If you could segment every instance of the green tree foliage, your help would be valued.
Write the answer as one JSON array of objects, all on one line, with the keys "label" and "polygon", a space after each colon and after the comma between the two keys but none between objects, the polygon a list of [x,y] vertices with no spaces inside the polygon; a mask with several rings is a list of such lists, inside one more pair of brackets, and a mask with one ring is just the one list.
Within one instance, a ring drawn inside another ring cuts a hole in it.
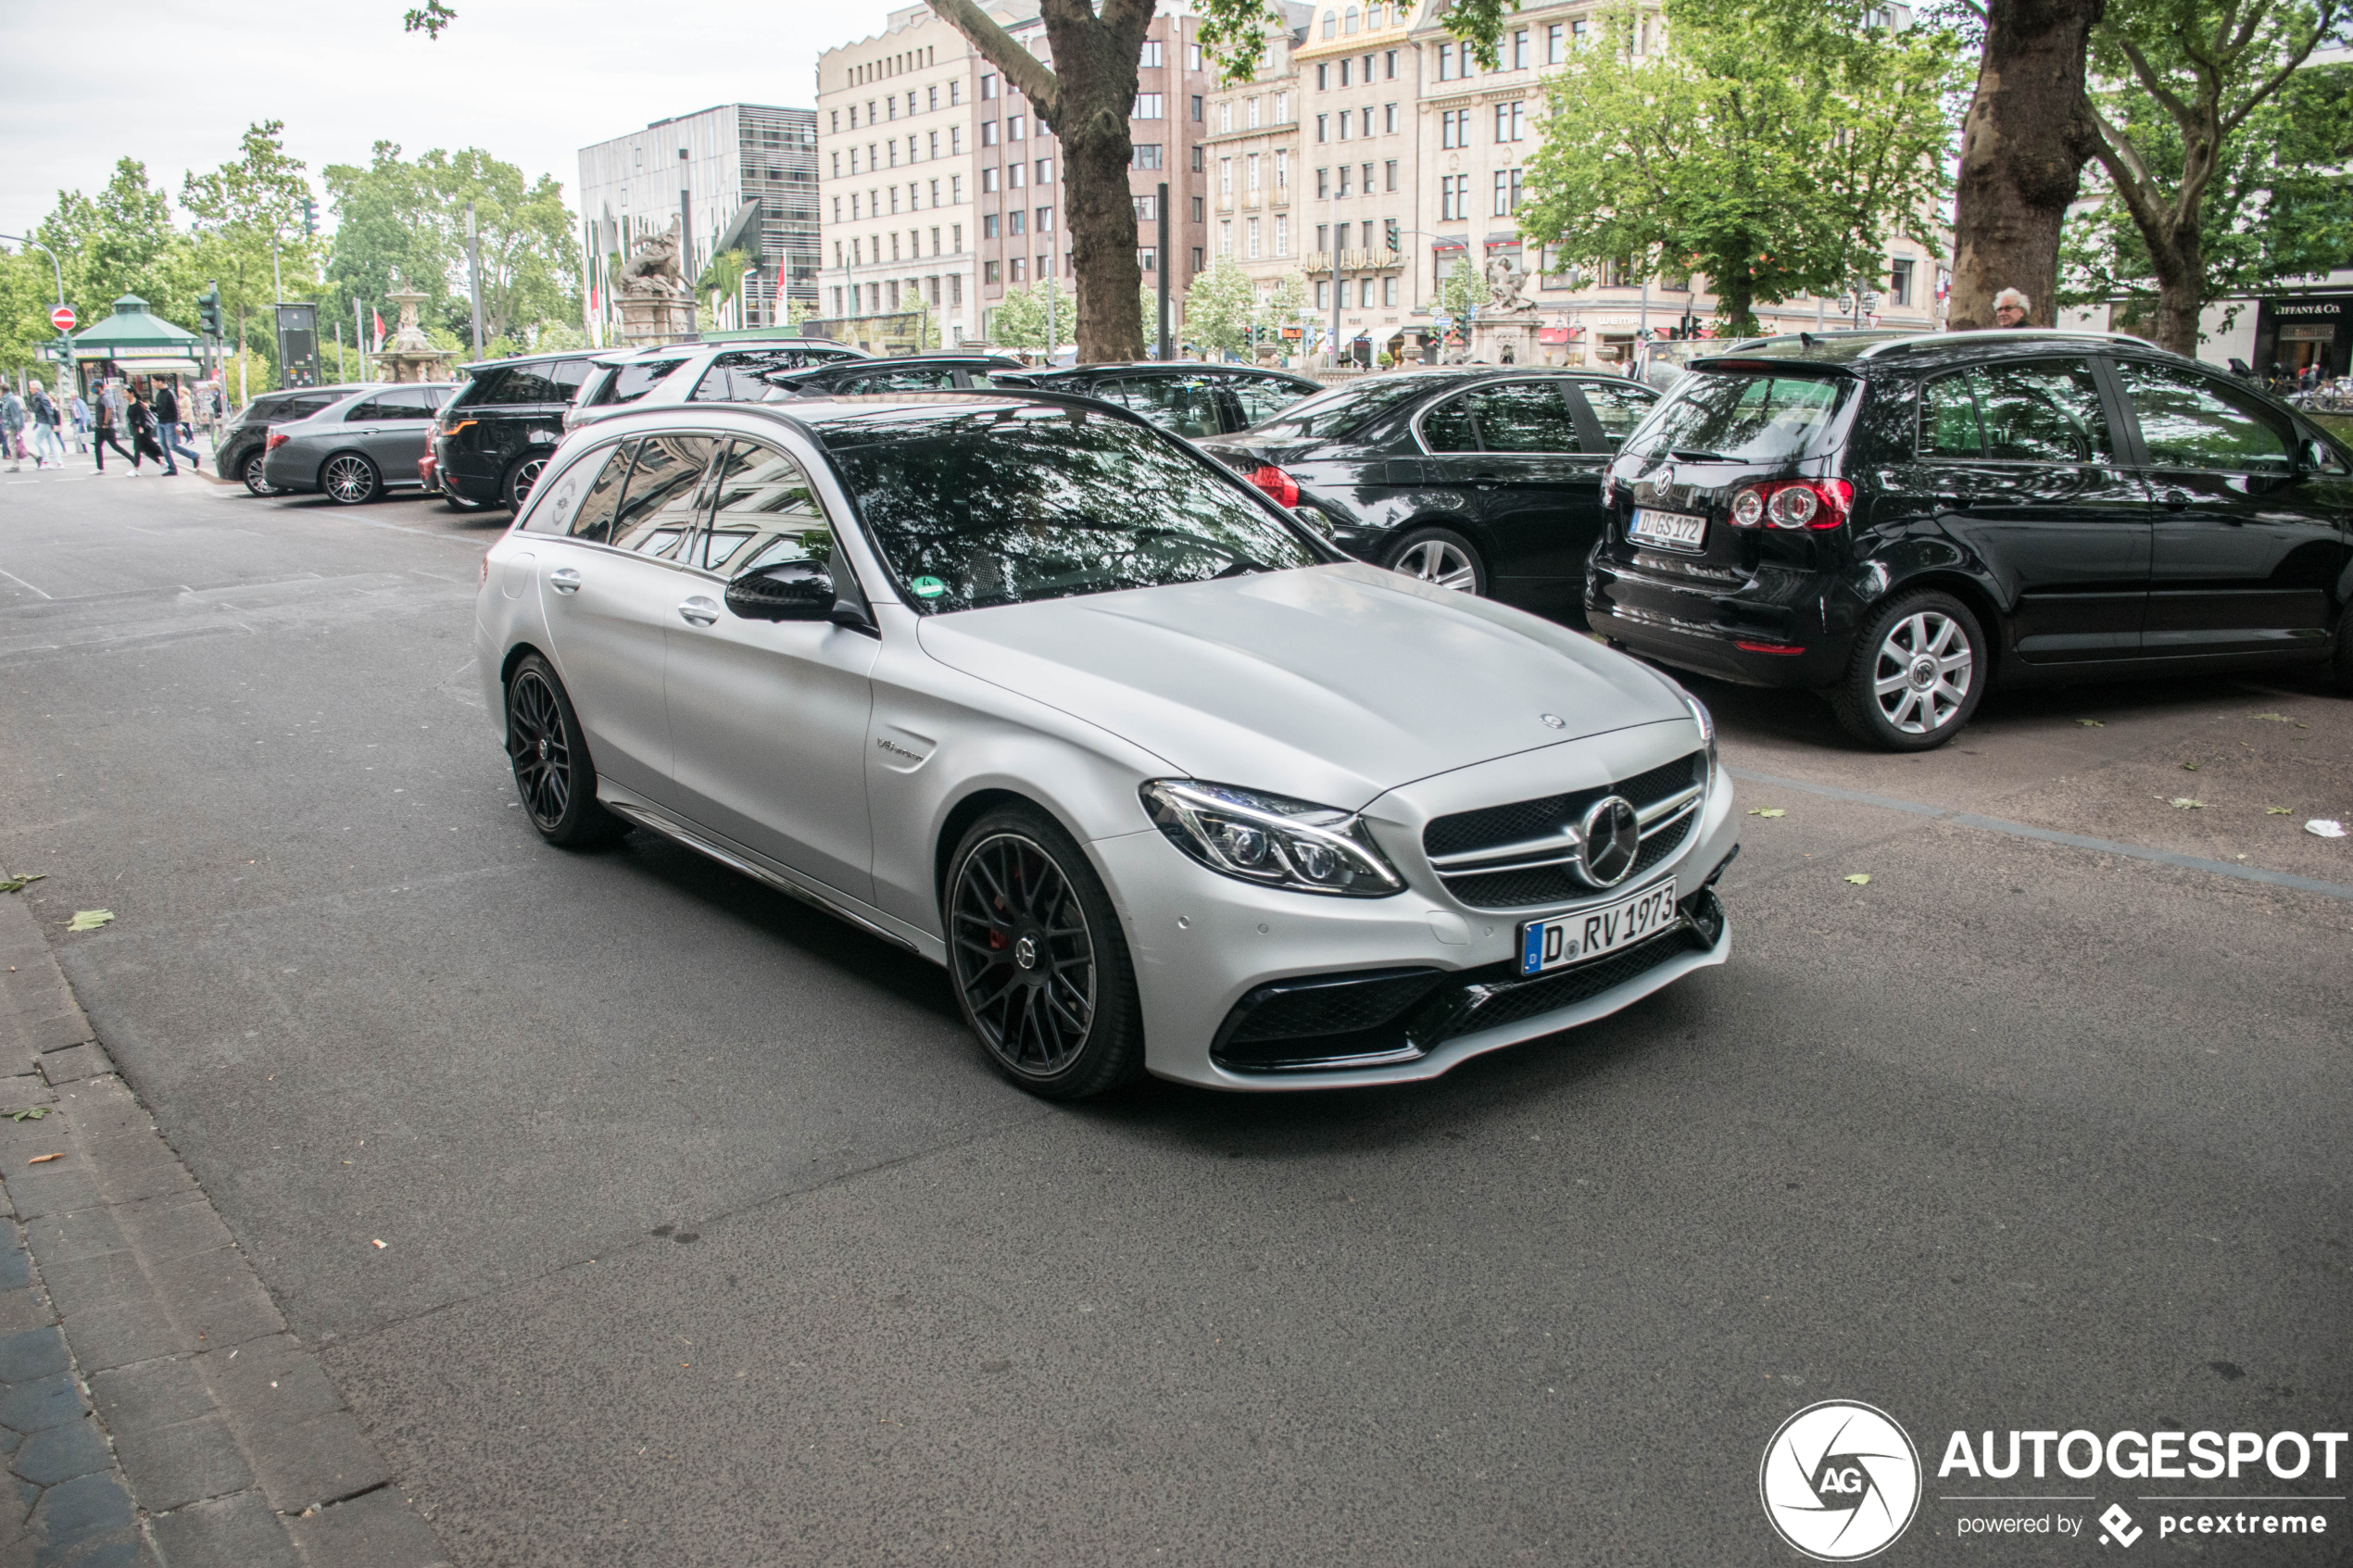
[{"label": "green tree foliage", "polygon": [[510,352],[533,342],[547,324],[578,320],[582,283],[573,220],[558,183],[548,175],[529,182],[519,167],[479,149],[431,150],[408,162],[396,144],[379,142],[367,167],[336,164],[321,171],[338,219],[327,275],[333,287],[328,307],[348,320],[353,298],[378,309],[395,277],[430,296],[420,314],[469,342],[471,331],[465,207],[473,202],[483,269],[484,352]]},{"label": "green tree foliage", "polygon": [[1230,257],[1221,255],[1206,271],[1197,274],[1184,295],[1184,317],[1188,340],[1203,350],[1222,354],[1240,352],[1251,345],[1258,307],[1257,292],[1251,279]]},{"label": "green tree foliage", "polygon": [[1485,296],[1486,291],[1478,271],[1466,257],[1457,258],[1442,276],[1438,293],[1438,301],[1441,311],[1453,319],[1455,331],[1461,331],[1474,306]]},{"label": "green tree foliage", "polygon": [[274,327],[270,310],[283,279],[284,300],[310,299],[319,292],[316,267],[324,244],[303,234],[304,204],[311,192],[301,162],[283,151],[282,121],[271,120],[249,125],[242,139],[239,157],[206,174],[189,173],[182,184],[182,201],[195,221],[191,257],[195,277],[219,281],[231,340],[274,358]]},{"label": "green tree foliage", "polygon": [[146,300],[157,314],[192,328],[201,282],[194,277],[187,237],[174,226],[170,200],[165,190],[149,184],[145,165],[127,157],[120,160],[107,184],[94,195],[60,191],[56,209],[42,222],[36,236],[57,254],[66,271],[68,295],[84,324],[105,318],[116,298],[132,294]]},{"label": "green tree foliage", "polygon": [[1889,240],[1900,232],[1933,249],[1931,217],[1943,193],[1949,127],[1944,101],[1954,82],[1957,50],[1951,33],[1920,27],[1900,34],[1869,25],[1857,0],[1813,10],[1742,8],[1737,0],[1686,0],[1670,7],[1664,54],[1637,54],[1637,14],[1629,5],[1604,15],[1600,38],[1547,83],[1550,107],[1529,170],[1531,197],[1519,215],[1521,232],[1582,264],[1625,263],[1642,274],[1693,269],[1708,276],[1729,332],[1754,332],[1754,307],[1883,272]]},{"label": "green tree foliage", "polygon": [[2063,256],[2063,297],[2081,302],[2123,296],[2147,318],[2155,342],[2195,355],[2203,306],[2284,277],[2328,271],[2353,252],[2353,214],[2341,169],[2353,151],[2353,68],[2302,69],[2311,53],[2343,29],[2349,13],[2342,0],[2110,0],[2091,38],[2095,83],[2090,101],[2097,130],[2098,204],[2070,221]]},{"label": "green tree foliage", "polygon": [[1045,347],[1047,340],[1045,301],[1042,293],[1025,286],[1009,289],[991,313],[988,342],[1000,347],[1033,349]]}]

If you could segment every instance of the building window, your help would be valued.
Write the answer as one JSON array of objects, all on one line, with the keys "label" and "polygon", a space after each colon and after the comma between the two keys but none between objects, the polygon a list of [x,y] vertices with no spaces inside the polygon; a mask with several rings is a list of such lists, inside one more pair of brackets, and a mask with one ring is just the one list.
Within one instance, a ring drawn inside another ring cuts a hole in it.
[{"label": "building window", "polygon": [[961,80],[951,80],[949,84],[949,102],[951,107],[961,104]]},{"label": "building window", "polygon": [[1492,216],[1501,217],[1515,213],[1519,203],[1521,187],[1521,169],[1497,170],[1494,175],[1494,199]]},{"label": "building window", "polygon": [[1289,93],[1278,93],[1274,95],[1273,117],[1273,123],[1279,125],[1290,122]]},{"label": "building window", "polygon": [[1455,44],[1441,43],[1438,46],[1438,79],[1442,82],[1454,79],[1454,73]]},{"label": "building window", "polygon": [[1328,40],[1337,36],[1338,20],[1336,12],[1326,11],[1322,19],[1322,36]]},{"label": "building window", "polygon": [[1204,100],[1201,94],[1192,94],[1189,99],[1189,119],[1196,123],[1202,123],[1204,117],[1203,107]]},{"label": "building window", "polygon": [[1025,257],[1017,257],[1011,259],[1009,282],[1019,283],[1026,282],[1026,261]]},{"label": "building window", "polygon": [[1187,45],[1187,70],[1198,72],[1204,69],[1202,47],[1197,44],[1191,44]]},{"label": "building window", "polygon": [[1889,303],[1898,307],[1909,307],[1912,302],[1912,289],[1914,263],[1911,259],[1896,259],[1892,262]]},{"label": "building window", "polygon": [[1139,69],[1161,69],[1164,63],[1162,40],[1148,39],[1141,44],[1139,61]]},{"label": "building window", "polygon": [[999,238],[1000,229],[999,216],[993,213],[982,215],[981,232],[984,240]]},{"label": "building window", "polygon": [[1219,255],[1228,257],[1233,256],[1234,248],[1233,225],[1230,220],[1220,221],[1217,246]]},{"label": "building window", "polygon": [[1196,172],[1202,172],[1204,169],[1204,148],[1197,143],[1190,149],[1190,170]]},{"label": "building window", "polygon": [[831,290],[833,302],[833,313],[837,318],[844,314],[844,293],[842,285],[834,285]]},{"label": "building window", "polygon": [[1205,221],[1205,198],[1194,195],[1191,199],[1191,221],[1198,223]]},{"label": "building window", "polygon": [[982,75],[979,80],[979,95],[982,100],[994,100],[998,94],[998,78],[994,73]]},{"label": "building window", "polygon": [[948,276],[949,301],[950,307],[962,307],[962,273],[954,273]]},{"label": "building window", "polygon": [[1221,102],[1218,129],[1221,133],[1230,132],[1233,129],[1233,106],[1230,101]]},{"label": "building window", "polygon": [[1016,161],[1006,166],[1009,188],[1021,188],[1026,184],[1026,166],[1023,163]]},{"label": "building window", "polygon": [[1252,259],[1258,259],[1262,255],[1261,220],[1255,217],[1248,220],[1245,226],[1246,245],[1246,256]]},{"label": "building window", "polygon": [[1395,134],[1398,130],[1399,104],[1390,103],[1384,106],[1384,125],[1383,130],[1385,134]]},{"label": "building window", "polygon": [[1319,63],[1316,68],[1316,87],[1318,91],[1327,91],[1329,87],[1329,63]]},{"label": "building window", "polygon": [[1343,59],[1339,62],[1338,71],[1339,84],[1342,89],[1352,84],[1352,60]]},{"label": "building window", "polygon": [[833,221],[838,223],[842,221],[843,201],[841,197],[837,195],[833,198]]},{"label": "building window", "polygon": [[1393,274],[1385,277],[1382,281],[1382,305],[1386,307],[1396,307],[1399,303],[1399,279]]},{"label": "building window", "polygon": [[1134,144],[1132,147],[1131,165],[1136,169],[1159,169],[1163,168],[1163,144]]},{"label": "building window", "polygon": [[1315,307],[1319,312],[1329,308],[1331,299],[1330,285],[1329,282],[1320,281],[1315,284]]},{"label": "building window", "polygon": [[1137,254],[1140,270],[1149,273],[1157,272],[1157,253],[1155,247],[1139,247]]},{"label": "building window", "polygon": [[[838,133],[842,128],[841,123],[841,112],[837,109],[831,111],[831,123],[830,128],[832,132]],[[638,165],[642,165],[642,150],[638,154]]]},{"label": "building window", "polygon": [[1035,213],[1035,232],[1041,234],[1051,233],[1053,226],[1053,208],[1049,206],[1038,207]]},{"label": "building window", "polygon": [[900,211],[900,187],[895,185],[889,188],[890,210],[894,215]]},{"label": "building window", "polygon": [[1495,129],[1494,139],[1497,143],[1523,141],[1525,132],[1525,101],[1516,100],[1508,103],[1499,103],[1494,106]]},{"label": "building window", "polygon": [[1246,190],[1252,193],[1256,193],[1262,189],[1261,179],[1261,155],[1252,154],[1246,157]]},{"label": "building window", "polygon": [[979,144],[984,147],[992,146],[999,144],[999,125],[996,120],[982,122],[980,127]]},{"label": "building window", "polygon": [[960,254],[963,251],[963,225],[950,225],[951,248],[954,253]]},{"label": "building window", "polygon": [[1512,40],[1512,69],[1526,69],[1532,63],[1530,29],[1522,28],[1514,32]]},{"label": "building window", "polygon": [[964,199],[963,176],[952,176],[950,180],[951,205],[961,205]]},{"label": "building window", "polygon": [[1136,97],[1131,119],[1159,120],[1164,118],[1164,95],[1159,94],[1139,94]]},{"label": "building window", "polygon": [[962,126],[950,127],[950,156],[962,154]]},{"label": "building window", "polygon": [[1590,34],[1589,21],[1585,19],[1576,19],[1570,23],[1571,47],[1580,47],[1587,40]]},{"label": "building window", "polygon": [[1018,141],[1025,139],[1025,117],[1020,115],[1009,115],[1006,121],[1008,141]]},{"label": "building window", "polygon": [[1000,169],[995,167],[987,167],[980,171],[981,182],[981,190],[983,194],[995,193],[999,188]]},{"label": "building window", "polygon": [[992,260],[983,262],[983,280],[985,284],[997,286],[1000,282],[1000,262]]},{"label": "building window", "polygon": [[1399,161],[1393,159],[1386,161],[1384,187],[1386,192],[1394,193],[1399,190]]},{"label": "building window", "polygon": [[941,229],[937,226],[934,226],[930,229],[931,255],[936,257],[941,255]]},{"label": "building window", "polygon": [[1345,198],[1351,194],[1350,181],[1351,166],[1341,165],[1337,169],[1338,178],[1335,195],[1340,198]]},{"label": "building window", "polygon": [[1040,158],[1036,161],[1035,169],[1035,183],[1041,187],[1050,186],[1052,182],[1052,160],[1049,158]]},{"label": "building window", "polygon": [[1197,274],[1203,270],[1203,255],[1202,247],[1196,246],[1191,248],[1191,272]]},{"label": "building window", "polygon": [[1233,192],[1233,159],[1229,157],[1223,157],[1219,159],[1218,176],[1220,195],[1230,195]]},{"label": "building window", "polygon": [[1006,214],[1008,234],[1018,236],[1026,232],[1026,214],[1023,208],[1014,208]]},{"label": "building window", "polygon": [[1278,192],[1287,191],[1289,183],[1288,150],[1278,150],[1275,155],[1275,187]]},{"label": "building window", "polygon": [[1136,217],[1139,223],[1157,220],[1157,197],[1153,195],[1138,195],[1131,198]]},{"label": "building window", "polygon": [[1325,199],[1329,197],[1329,168],[1318,168],[1315,176],[1315,194],[1318,199]]},{"label": "building window", "polygon": [[1450,149],[1466,146],[1468,139],[1468,108],[1441,111],[1441,148]]},{"label": "building window", "polygon": [[1385,58],[1385,76],[1387,80],[1394,80],[1398,77],[1399,58],[1399,50],[1392,49],[1386,52]]},{"label": "building window", "polygon": [[1352,6],[1347,7],[1343,15],[1342,32],[1346,35],[1352,35],[1360,31],[1360,13],[1357,7]]},{"label": "building window", "polygon": [[1455,221],[1467,220],[1467,175],[1441,176],[1440,221]]}]

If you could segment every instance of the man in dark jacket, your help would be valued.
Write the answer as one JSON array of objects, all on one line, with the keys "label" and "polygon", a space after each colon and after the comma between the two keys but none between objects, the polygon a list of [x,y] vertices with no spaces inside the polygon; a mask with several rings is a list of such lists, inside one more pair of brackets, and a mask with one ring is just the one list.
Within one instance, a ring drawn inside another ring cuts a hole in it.
[{"label": "man in dark jacket", "polygon": [[197,453],[184,444],[184,431],[175,391],[170,382],[161,382],[157,384],[153,401],[157,440],[163,450],[167,466],[167,474],[177,473],[171,456],[176,452],[185,457],[191,468],[200,472],[202,468],[201,459]]}]

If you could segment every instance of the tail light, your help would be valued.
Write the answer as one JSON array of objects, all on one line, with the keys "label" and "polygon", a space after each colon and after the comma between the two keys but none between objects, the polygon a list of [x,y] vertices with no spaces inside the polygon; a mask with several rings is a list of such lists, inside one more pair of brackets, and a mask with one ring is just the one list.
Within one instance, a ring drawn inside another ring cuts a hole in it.
[{"label": "tail light", "polygon": [[1734,496],[1730,510],[1730,523],[1738,528],[1768,527],[1780,530],[1840,528],[1848,521],[1854,486],[1844,480],[1799,480],[1764,483],[1744,487]]},{"label": "tail light", "polygon": [[265,452],[273,451],[292,438],[286,433],[273,430],[267,434],[265,442]]},{"label": "tail light", "polygon": [[1287,508],[1296,508],[1300,497],[1300,489],[1295,480],[1280,468],[1270,464],[1259,466],[1248,475],[1248,481]]}]

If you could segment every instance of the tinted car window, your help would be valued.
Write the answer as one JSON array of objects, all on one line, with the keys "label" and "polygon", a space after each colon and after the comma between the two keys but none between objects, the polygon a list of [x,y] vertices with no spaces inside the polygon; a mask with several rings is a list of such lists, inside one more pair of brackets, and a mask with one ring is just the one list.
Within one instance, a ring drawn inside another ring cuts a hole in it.
[{"label": "tinted car window", "polygon": [[345,422],[359,422],[384,417],[382,413],[383,400],[381,396],[370,396],[354,403],[347,408],[343,417]]},{"label": "tinted car window", "polygon": [[431,417],[441,406],[447,395],[447,389],[430,387],[412,387],[389,391],[378,395],[376,402],[384,419],[422,419]]},{"label": "tinted car window", "polygon": [[1426,412],[1422,420],[1423,441],[1431,452],[1473,452],[1478,450],[1478,442],[1468,394],[1442,401]]},{"label": "tinted car window", "polygon": [[636,458],[609,540],[615,547],[665,558],[676,550],[693,531],[703,478],[719,442],[702,435],[666,434],[644,437],[638,444]]},{"label": "tinted car window", "polygon": [[1374,377],[1302,399],[1267,422],[1258,433],[1272,439],[1324,439],[1342,435],[1378,416],[1394,410],[1430,390],[1430,382],[1417,377]]},{"label": "tinted car window", "polygon": [[684,362],[681,358],[656,361],[631,362],[619,367],[601,395],[600,402],[604,404],[626,404],[639,399]]},{"label": "tinted car window", "polygon": [[1656,395],[1623,381],[1593,381],[1578,383],[1588,406],[1601,426],[1607,448],[1615,451],[1657,403]]},{"label": "tinted car window", "polygon": [[1008,409],[925,411],[837,433],[833,439],[838,466],[880,551],[918,610],[926,614],[1202,580],[1252,571],[1310,566],[1320,558],[1239,487],[1158,433],[1100,413],[1033,406]]},{"label": "tinted car window", "polygon": [[1705,453],[1730,460],[1756,463],[1777,462],[1803,455],[1853,393],[1853,383],[1846,378],[1809,377],[1711,370],[1688,371],[1627,443],[1629,451],[1644,456],[1659,452]]},{"label": "tinted car window", "polygon": [[1933,458],[1976,458],[1983,457],[1983,445],[1972,381],[1973,372],[1965,371],[1930,381],[1922,390],[1919,448],[1921,455]]},{"label": "tinted car window", "polygon": [[2291,469],[2290,445],[2277,417],[2246,390],[2227,383],[2174,367],[2123,361],[2117,366],[2152,466],[2206,470],[2284,472]]},{"label": "tinted car window", "polygon": [[1212,388],[1198,377],[1151,376],[1114,378],[1099,383],[1096,395],[1124,404],[1153,423],[1188,438],[1202,438],[1220,433],[1221,426]]},{"label": "tinted car window", "polygon": [[954,382],[952,370],[936,366],[845,374],[828,380],[827,383],[834,392],[846,395],[864,395],[898,391],[920,391],[953,389]]},{"label": "tinted car window", "polygon": [[265,423],[286,423],[308,418],[324,410],[349,394],[334,393],[331,394],[313,394],[283,399],[264,415],[259,416]]},{"label": "tinted car window", "polygon": [[590,453],[563,470],[552,490],[535,486],[531,507],[521,526],[525,533],[566,535],[598,544],[607,540],[631,464],[634,443],[625,442],[602,453]]},{"label": "tinted car window", "polygon": [[2111,458],[2108,422],[2089,361],[2078,358],[1987,365],[1972,377],[1988,453],[1991,458],[2054,462],[2083,462]]},{"label": "tinted car window", "polygon": [[825,561],[832,553],[832,532],[800,466],[788,456],[764,445],[739,438],[733,442],[716,483],[713,518],[702,537],[698,566],[734,577],[746,571],[791,560]]},{"label": "tinted car window", "polygon": [[1514,383],[1483,388],[1467,395],[1483,450],[1501,453],[1573,453],[1579,448],[1559,383],[1546,381]]},{"label": "tinted car window", "polygon": [[1269,377],[1236,376],[1228,379],[1228,384],[1240,407],[1241,416],[1246,426],[1254,426],[1302,400],[1309,390],[1282,380]]}]

